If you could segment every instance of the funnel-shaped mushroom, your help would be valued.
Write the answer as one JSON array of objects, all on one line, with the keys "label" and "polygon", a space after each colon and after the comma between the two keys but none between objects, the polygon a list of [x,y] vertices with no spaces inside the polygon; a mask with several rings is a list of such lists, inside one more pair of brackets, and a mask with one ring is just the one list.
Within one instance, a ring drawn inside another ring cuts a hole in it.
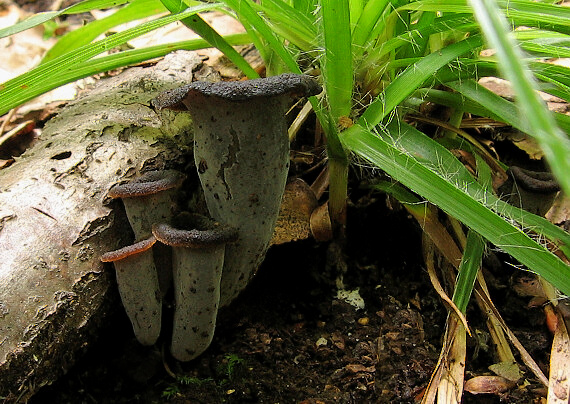
[{"label": "funnel-shaped mushroom", "polygon": [[[170,268],[162,268],[158,274],[151,246],[139,252],[135,257],[128,260],[106,260],[114,262],[117,273],[117,283],[123,304],[131,322],[137,338],[143,345],[152,345],[160,335],[162,306],[161,283],[163,291],[170,280]],[[152,236],[152,224],[171,220],[175,189],[181,185],[185,177],[182,173],[172,170],[148,172],[128,183],[114,186],[107,194],[112,198],[122,198],[128,219],[134,232],[136,241],[145,240]],[[103,255],[115,254],[125,249]]]},{"label": "funnel-shaped mushroom", "polygon": [[156,108],[188,109],[193,117],[195,145],[194,157],[210,214],[213,218],[238,229],[239,237],[237,242],[227,247],[222,280],[221,305],[229,304],[248,283],[263,259],[273,232],[286,182],[289,164],[289,146],[285,113],[290,97],[315,95],[322,90],[313,78],[304,75],[284,74],[263,79],[234,82],[196,82],[163,94],[153,101]]},{"label": "funnel-shaped mushroom", "polygon": [[151,345],[155,343],[160,333],[161,323],[161,301],[159,292],[156,287],[158,283],[151,248],[157,240],[152,236],[147,239],[121,249],[103,254],[101,261],[114,263],[117,281],[122,302],[128,316],[131,321],[136,338],[142,345]]},{"label": "funnel-shaped mushroom", "polygon": [[186,178],[184,174],[174,170],[165,170],[161,171],[151,171],[146,173],[128,183],[113,186],[108,192],[108,196],[112,198],[121,198],[125,207],[128,219],[137,240],[149,237],[152,232],[152,224],[171,221],[172,213],[172,208],[174,204],[174,198],[176,190]]},{"label": "funnel-shaped mushroom", "polygon": [[195,358],[207,349],[213,338],[220,298],[220,285],[226,244],[233,241],[237,238],[237,231],[203,216],[186,214],[177,218],[175,227],[165,224],[154,224],[153,233],[159,241],[173,248],[173,274],[175,298],[175,308],[171,352],[174,357],[181,361],[188,361]]},{"label": "funnel-shaped mushroom", "polygon": [[540,216],[544,216],[551,207],[557,194],[560,190],[560,187],[552,173],[548,172],[540,172],[528,170],[512,165],[508,171],[513,179],[511,194],[509,199],[512,204]]}]

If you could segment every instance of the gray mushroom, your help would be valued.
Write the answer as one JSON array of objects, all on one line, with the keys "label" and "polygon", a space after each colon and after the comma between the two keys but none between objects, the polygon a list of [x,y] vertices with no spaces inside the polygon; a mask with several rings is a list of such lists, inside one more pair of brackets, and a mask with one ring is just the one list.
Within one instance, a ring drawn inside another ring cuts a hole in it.
[{"label": "gray mushroom", "polygon": [[133,327],[136,338],[142,345],[151,345],[155,343],[160,333],[161,325],[161,298],[156,288],[157,282],[151,249],[156,241],[155,236],[147,239],[121,249],[103,254],[101,258],[102,262],[112,262],[115,267],[117,281],[122,302]]},{"label": "gray mushroom", "polygon": [[512,204],[540,216],[544,216],[551,207],[557,194],[560,190],[560,186],[551,172],[540,172],[528,170],[512,165],[508,171],[513,180],[511,192],[509,199]]},{"label": "gray mushroom", "polygon": [[159,241],[173,248],[173,271],[175,302],[175,308],[171,352],[174,357],[181,361],[190,361],[205,351],[212,341],[220,299],[220,285],[226,244],[237,240],[237,231],[229,227],[221,225],[213,220],[197,214],[184,214],[177,218],[175,227],[165,224],[154,224],[153,233]]},{"label": "gray mushroom", "polygon": [[[170,220],[172,208],[174,204],[174,193],[186,177],[182,174],[173,170],[148,172],[128,183],[114,186],[107,195],[112,198],[121,198],[125,207],[126,213],[134,233],[136,243],[132,246],[103,255],[102,260],[106,262],[114,262],[117,275],[117,283],[123,304],[131,322],[137,339],[144,345],[153,345],[160,333],[162,313],[162,294],[171,278],[170,268],[163,267],[157,272],[154,255],[151,248],[155,240],[152,234],[152,224]],[[129,255],[128,261],[123,253],[143,244],[149,247],[137,251],[136,255]],[[148,244],[149,240],[153,240],[152,244]]]},{"label": "gray mushroom", "polygon": [[149,237],[152,232],[152,224],[157,223],[170,221],[175,200],[176,189],[182,184],[186,177],[185,175],[175,170],[163,170],[161,171],[149,171],[127,183],[113,186],[108,192],[108,196],[112,198],[121,198],[123,202],[127,215],[130,224],[137,240]]},{"label": "gray mushroom", "polygon": [[232,301],[248,283],[265,256],[275,225],[287,177],[289,162],[289,146],[285,113],[290,98],[317,94],[322,90],[314,79],[305,75],[283,74],[267,78],[234,82],[196,82],[162,94],[152,102],[157,109],[166,108],[190,111],[193,119],[195,140],[194,157],[209,212],[213,218],[238,229],[239,235],[237,242],[227,247],[221,287],[221,304],[225,305]]}]

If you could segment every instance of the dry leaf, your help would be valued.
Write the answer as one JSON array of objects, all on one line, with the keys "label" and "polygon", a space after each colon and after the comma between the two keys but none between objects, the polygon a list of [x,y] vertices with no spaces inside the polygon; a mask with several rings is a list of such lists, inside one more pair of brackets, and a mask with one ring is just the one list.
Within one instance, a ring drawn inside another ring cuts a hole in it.
[{"label": "dry leaf", "polygon": [[310,221],[310,226],[311,232],[313,236],[317,241],[322,242],[328,241],[332,239],[333,234],[332,230],[332,226],[327,202],[314,210],[311,216]]},{"label": "dry leaf", "polygon": [[473,394],[497,394],[502,393],[512,388],[515,384],[504,378],[500,376],[477,376],[470,379],[466,382],[464,386],[464,390],[469,392]]},{"label": "dry leaf", "polygon": [[548,404],[567,404],[570,400],[570,344],[568,332],[563,317],[558,314],[558,325],[555,332],[551,351],[550,368],[549,385],[547,401]]},{"label": "dry leaf", "polygon": [[311,215],[317,206],[317,200],[311,188],[302,179],[296,179],[287,184],[285,189],[278,219],[276,225],[271,244],[281,244],[297,240],[305,239],[309,237],[311,232],[310,227],[310,221]]}]

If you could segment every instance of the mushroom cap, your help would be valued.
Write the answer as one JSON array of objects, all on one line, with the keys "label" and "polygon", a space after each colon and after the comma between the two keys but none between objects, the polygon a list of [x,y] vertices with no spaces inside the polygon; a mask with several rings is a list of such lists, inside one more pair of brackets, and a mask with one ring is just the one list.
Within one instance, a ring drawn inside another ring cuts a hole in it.
[{"label": "mushroom cap", "polygon": [[238,236],[237,230],[229,226],[223,225],[213,219],[197,214],[182,213],[175,218],[175,227],[165,223],[154,224],[152,228],[153,235],[161,242],[172,247],[201,248],[211,248],[231,242],[236,241]]},{"label": "mushroom cap", "polygon": [[121,260],[145,251],[149,249],[156,243],[157,239],[153,236],[145,240],[141,241],[129,246],[124,247],[120,249],[103,254],[100,258],[102,262],[113,262]]},{"label": "mushroom cap", "polygon": [[125,198],[136,197],[154,194],[166,190],[179,187],[187,176],[175,170],[162,170],[160,171],[152,171],[144,173],[144,174],[128,183],[116,185],[111,188],[108,193],[108,196],[112,198]]},{"label": "mushroom cap", "polygon": [[280,75],[264,78],[241,81],[223,82],[213,82],[197,81],[175,89],[164,92],[152,101],[153,106],[159,110],[166,108],[176,110],[187,110],[182,101],[188,98],[191,98],[197,95],[210,96],[237,102],[259,97],[269,97],[287,94],[293,97],[299,97],[315,95],[321,92],[322,88],[312,76],[289,73],[285,73]]},{"label": "mushroom cap", "polygon": [[547,194],[560,191],[560,186],[551,172],[539,172],[528,170],[515,166],[511,166],[509,170],[517,185],[530,192],[545,194]]}]

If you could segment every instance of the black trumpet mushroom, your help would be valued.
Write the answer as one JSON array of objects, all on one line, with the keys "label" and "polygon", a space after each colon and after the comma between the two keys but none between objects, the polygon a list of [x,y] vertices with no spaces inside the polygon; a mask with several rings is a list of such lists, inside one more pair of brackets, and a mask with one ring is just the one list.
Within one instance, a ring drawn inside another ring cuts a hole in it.
[{"label": "black trumpet mushroom", "polygon": [[278,76],[244,81],[224,82],[197,82],[163,93],[152,102],[156,109],[166,108],[191,111],[194,127],[194,158],[211,217],[238,230],[238,240],[227,247],[221,285],[221,305],[229,304],[248,283],[256,272],[266,253],[278,215],[289,167],[289,145],[285,113],[291,98],[314,95],[321,92],[321,88],[311,76],[297,74],[283,74]]}]

